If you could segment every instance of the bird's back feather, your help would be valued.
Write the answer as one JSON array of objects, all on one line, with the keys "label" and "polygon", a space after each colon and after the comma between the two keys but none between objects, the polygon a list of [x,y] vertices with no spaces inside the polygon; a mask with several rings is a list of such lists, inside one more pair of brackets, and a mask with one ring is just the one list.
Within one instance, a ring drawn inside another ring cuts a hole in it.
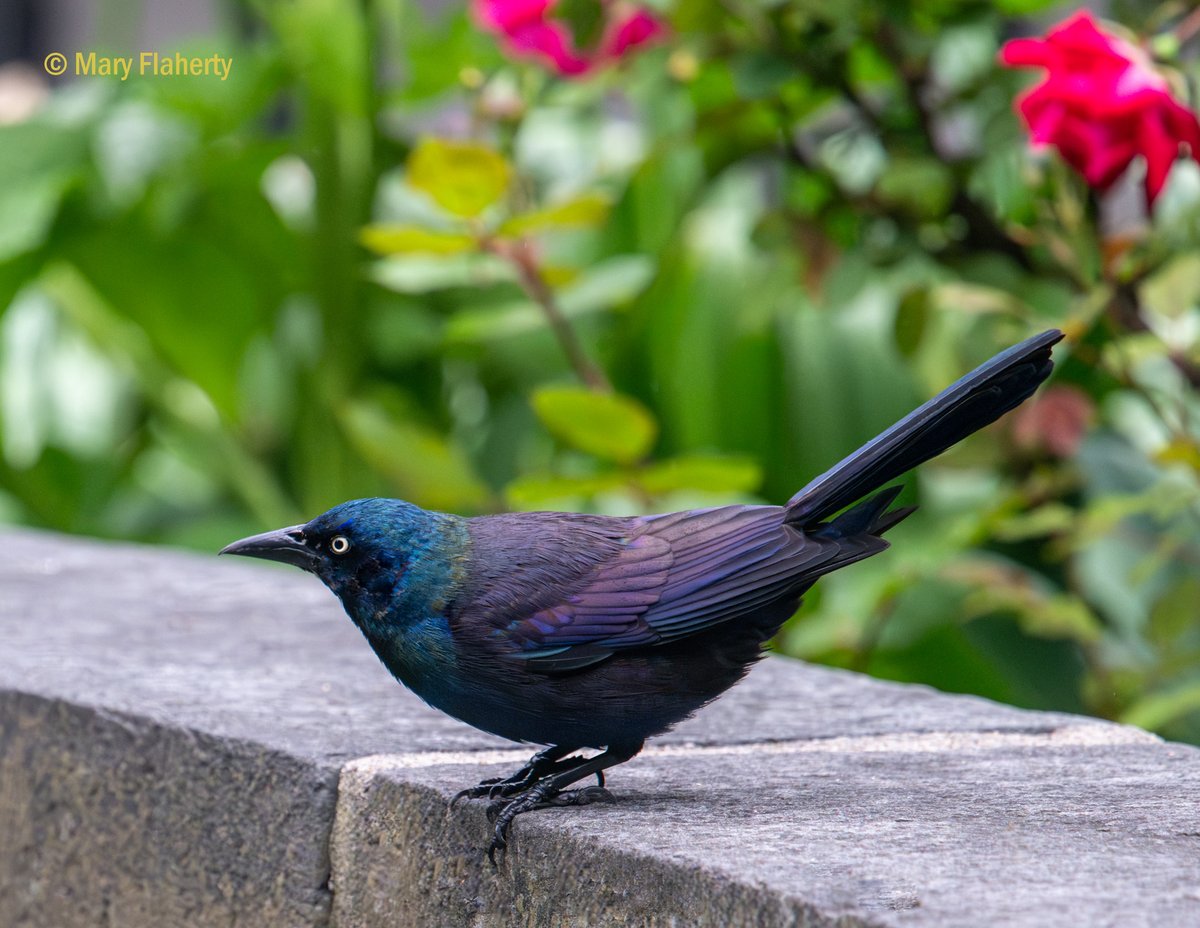
[{"label": "bird's back feather", "polygon": [[475,575],[456,608],[460,621],[487,624],[499,653],[521,661],[528,669],[546,673],[569,672],[604,660],[617,652],[670,643],[726,622],[747,618],[782,599],[795,598],[822,574],[882,550],[887,543],[867,533],[810,535],[785,523],[783,508],[770,506],[731,506],[629,519],[540,514],[480,518],[471,521],[471,564],[487,565],[486,576]]}]

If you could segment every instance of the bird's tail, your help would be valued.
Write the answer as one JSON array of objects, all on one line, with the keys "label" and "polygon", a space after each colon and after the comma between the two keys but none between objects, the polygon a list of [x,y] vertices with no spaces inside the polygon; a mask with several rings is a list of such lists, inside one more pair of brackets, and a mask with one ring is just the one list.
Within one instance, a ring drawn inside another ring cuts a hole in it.
[{"label": "bird's tail", "polygon": [[[981,365],[802,488],[787,504],[787,522],[803,527],[814,526],[992,422],[1027,399],[1052,372],[1051,347],[1063,338],[1063,332],[1051,329],[1008,349]],[[912,510],[885,511],[896,493],[882,493],[836,519],[838,529],[847,530],[863,522],[862,529],[876,535],[891,527]]]}]

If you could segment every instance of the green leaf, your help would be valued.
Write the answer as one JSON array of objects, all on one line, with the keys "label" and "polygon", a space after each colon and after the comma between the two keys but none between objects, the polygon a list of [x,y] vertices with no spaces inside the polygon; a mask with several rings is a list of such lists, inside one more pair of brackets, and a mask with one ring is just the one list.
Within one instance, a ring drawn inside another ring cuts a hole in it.
[{"label": "green leaf", "polygon": [[752,492],[761,485],[762,475],[758,462],[744,457],[695,454],[676,457],[647,466],[639,472],[637,479],[644,490],[651,494],[661,494],[681,490],[698,490],[707,492],[735,494]]},{"label": "green leaf", "polygon": [[451,317],[445,329],[445,337],[448,344],[459,345],[483,343],[525,334],[545,327],[544,313],[531,301],[522,300],[502,303],[479,308],[468,308],[460,310]]},{"label": "green leaf", "polygon": [[755,50],[735,56],[732,62],[733,74],[738,95],[743,100],[763,99],[778,95],[783,85],[799,76],[801,73],[794,57]]},{"label": "green leaf", "polygon": [[949,169],[943,163],[931,158],[911,158],[899,157],[892,160],[878,181],[876,193],[884,203],[901,209],[918,218],[935,219],[942,217],[948,207],[953,193],[953,177]]},{"label": "green leaf", "polygon": [[1026,15],[1038,12],[1054,5],[1057,0],[996,0],[996,7],[1001,13],[1014,16]]},{"label": "green leaf", "polygon": [[1200,680],[1176,688],[1168,692],[1146,696],[1136,702],[1120,717],[1121,722],[1149,729],[1158,729],[1187,714],[1200,711]]},{"label": "green leaf", "polygon": [[82,168],[87,158],[90,133],[72,127],[31,120],[0,127],[0,189],[8,190],[44,175],[76,175]]},{"label": "green leaf", "polygon": [[630,254],[612,256],[592,265],[568,286],[559,292],[560,307],[567,316],[602,309],[608,309],[631,300],[644,290],[653,278],[656,266],[654,260],[647,255]]},{"label": "green leaf", "polygon": [[505,488],[505,495],[509,506],[515,509],[524,510],[562,506],[564,500],[587,498],[621,487],[625,482],[619,472],[589,476],[532,475],[516,479]]},{"label": "green leaf", "polygon": [[1150,640],[1165,648],[1172,648],[1186,632],[1194,626],[1196,621],[1197,603],[1200,603],[1200,578],[1192,576],[1183,576],[1153,605],[1150,617],[1148,631]]},{"label": "green leaf", "polygon": [[924,287],[918,287],[908,291],[900,300],[894,323],[894,340],[899,351],[906,358],[911,359],[919,347],[928,326],[932,301],[930,291]]},{"label": "green leaf", "polygon": [[478,28],[465,3],[457,7],[436,8],[406,3],[395,7],[398,20],[395,25],[392,59],[405,61],[402,82],[391,82],[388,88],[389,101],[397,94],[400,99],[425,101],[431,98],[445,99],[448,89],[461,83],[463,68],[472,67],[490,74],[504,62],[498,44],[490,34]]},{"label": "green leaf", "polygon": [[65,179],[46,174],[22,185],[0,190],[0,262],[36,248],[44,241],[56,215],[65,185]]},{"label": "green leaf", "polygon": [[944,568],[942,575],[969,588],[963,606],[966,616],[975,617],[992,613],[1009,613],[1015,616],[1022,631],[1033,636],[1053,639],[1064,638],[1086,643],[1096,642],[1102,634],[1101,622],[1084,601],[1074,595],[1054,591],[1042,577],[1020,566],[1000,559],[979,557],[963,559]]},{"label": "green leaf", "polygon": [[429,138],[419,143],[410,156],[407,166],[407,180],[411,186],[426,193],[442,208],[458,216],[475,217],[499,200],[507,190],[511,176],[511,169],[507,161],[493,149],[477,143],[449,141]]},{"label": "green leaf", "polygon": [[379,297],[371,301],[366,328],[367,339],[373,356],[388,365],[409,363],[436,354],[443,342],[443,322],[438,313],[416,300],[381,293]]},{"label": "green leaf", "polygon": [[361,456],[377,471],[390,480],[402,497],[427,508],[453,510],[478,510],[486,507],[487,491],[475,476],[464,454],[441,435],[425,426],[399,420],[387,414],[379,404],[367,401],[348,403],[341,411],[340,420],[350,442]]},{"label": "green leaf", "polygon": [[380,255],[421,253],[444,254],[456,254],[474,250],[478,246],[476,241],[470,234],[429,230],[418,227],[390,224],[378,224],[365,227],[360,231],[359,238],[364,247]]},{"label": "green leaf", "polygon": [[57,213],[63,194],[81,173],[86,154],[87,133],[31,121],[0,127],[0,262],[29,251],[43,243]]},{"label": "green leaf", "polygon": [[607,18],[604,6],[591,0],[561,0],[555,4],[555,18],[561,18],[567,25],[569,34],[574,37],[579,48],[588,48],[599,44],[607,26]]},{"label": "green leaf", "polygon": [[543,387],[534,392],[531,401],[536,414],[550,432],[569,446],[605,459],[623,463],[631,463],[643,457],[649,450],[657,436],[657,424],[651,413],[634,398],[618,394],[596,393],[580,387]]},{"label": "green leaf", "polygon": [[515,281],[515,272],[510,264],[493,254],[466,253],[435,255],[415,253],[407,255],[395,255],[376,263],[370,270],[370,278],[383,287],[399,293],[418,294],[458,287],[483,287],[500,282]]},{"label": "green leaf", "polygon": [[1141,304],[1155,313],[1167,319],[1178,319],[1200,303],[1200,255],[1193,253],[1184,253],[1174,257],[1145,281],[1139,289]]},{"label": "green leaf", "polygon": [[611,208],[611,200],[600,194],[592,193],[582,195],[557,205],[511,217],[499,226],[498,232],[502,235],[518,236],[566,227],[594,227],[604,222]]},{"label": "green leaf", "polygon": [[112,224],[103,229],[91,230],[69,243],[65,253],[114,312],[140,326],[161,358],[179,373],[198,384],[224,414],[234,415],[238,407],[239,362],[253,337],[262,331],[274,297],[271,268],[253,267],[226,242],[196,232],[168,241],[157,239],[132,223]]},{"label": "green leaf", "polygon": [[1102,632],[1102,626],[1099,619],[1083,600],[1073,595],[1064,594],[1049,596],[1017,614],[1018,622],[1022,630],[1028,634],[1044,638],[1065,638],[1086,643],[1093,643],[1099,640]]},{"label": "green leaf", "polygon": [[993,528],[993,534],[999,540],[1012,543],[1064,533],[1073,528],[1076,522],[1075,511],[1065,505],[1053,503],[1046,503],[1029,512],[1008,516],[999,521]]},{"label": "green leaf", "polygon": [[929,63],[930,71],[933,80],[939,88],[945,87],[949,93],[958,94],[986,78],[995,66],[997,47],[997,38],[994,21],[989,18],[982,18],[959,24],[948,24],[939,35]]}]

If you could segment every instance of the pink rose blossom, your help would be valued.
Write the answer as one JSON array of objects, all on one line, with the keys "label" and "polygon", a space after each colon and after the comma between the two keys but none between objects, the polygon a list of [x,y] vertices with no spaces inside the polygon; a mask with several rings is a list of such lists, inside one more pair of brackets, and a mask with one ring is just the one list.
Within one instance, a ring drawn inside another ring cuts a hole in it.
[{"label": "pink rose blossom", "polygon": [[1145,193],[1148,206],[1152,205],[1161,192],[1183,144],[1191,156],[1200,160],[1200,123],[1193,112],[1176,101],[1166,79],[1155,68],[1145,52],[1120,37],[1103,31],[1087,11],[1081,11],[1049,31],[1044,39],[1019,39],[1006,43],[999,58],[1008,67],[1041,67],[1047,72],[1043,81],[1017,99],[1017,108],[1027,124],[1034,144],[1051,146],[1097,190],[1105,190],[1119,178],[1136,156],[1141,155],[1146,161]]},{"label": "pink rose blossom", "polygon": [[595,49],[584,51],[578,49],[568,23],[551,15],[556,0],[474,0],[473,6],[475,17],[483,27],[501,36],[507,52],[515,57],[534,60],[551,67],[561,75],[571,77],[581,76],[617,61],[634,49],[659,39],[666,34],[665,24],[646,10],[628,4],[622,1],[597,0],[602,6],[605,20],[602,38]]}]

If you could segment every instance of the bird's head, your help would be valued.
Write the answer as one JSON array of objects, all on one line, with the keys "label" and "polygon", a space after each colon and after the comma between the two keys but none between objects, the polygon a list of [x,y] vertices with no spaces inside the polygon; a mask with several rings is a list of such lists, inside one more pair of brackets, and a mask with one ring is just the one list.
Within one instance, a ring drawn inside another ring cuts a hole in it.
[{"label": "bird's head", "polygon": [[[368,609],[410,587],[412,579],[422,579],[434,562],[443,560],[436,555],[448,541],[446,528],[460,520],[445,514],[429,512],[403,500],[372,498],[346,502],[305,523],[245,538],[228,545],[220,552],[288,563],[315,574],[351,608],[352,602]],[[421,560],[430,561],[425,570],[416,570]]]}]

